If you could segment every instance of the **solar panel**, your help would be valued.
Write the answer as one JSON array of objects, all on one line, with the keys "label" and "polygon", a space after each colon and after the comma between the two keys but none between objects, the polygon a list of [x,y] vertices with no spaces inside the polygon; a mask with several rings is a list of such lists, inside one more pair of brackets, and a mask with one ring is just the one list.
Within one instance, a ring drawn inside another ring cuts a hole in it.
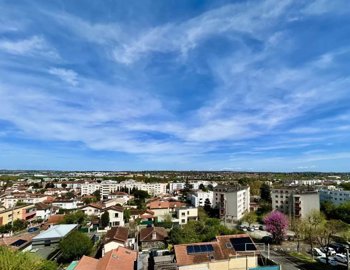
[{"label": "solar panel", "polygon": [[252,238],[246,237],[242,237],[238,238],[231,238],[230,241],[233,247],[236,251],[252,251],[256,250],[256,248],[254,244],[251,239]]},{"label": "solar panel", "polygon": [[188,254],[205,253],[213,252],[214,250],[213,246],[209,244],[205,244],[207,245],[195,245],[187,246],[187,252]]},{"label": "solar panel", "polygon": [[18,247],[22,245],[28,241],[22,239],[18,239],[18,240],[10,244],[12,245],[10,246],[14,246]]},{"label": "solar panel", "polygon": [[194,249],[193,246],[187,246],[187,253],[190,254],[194,253]]}]

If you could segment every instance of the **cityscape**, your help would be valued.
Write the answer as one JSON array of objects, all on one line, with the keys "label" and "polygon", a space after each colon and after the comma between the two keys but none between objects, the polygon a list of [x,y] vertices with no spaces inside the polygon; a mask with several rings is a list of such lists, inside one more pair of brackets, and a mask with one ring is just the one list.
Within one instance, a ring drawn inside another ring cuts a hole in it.
[{"label": "cityscape", "polygon": [[302,1],[280,0],[143,0],[90,0],[0,1],[0,270],[322,270],[350,270],[350,2],[346,0],[314,0]]}]

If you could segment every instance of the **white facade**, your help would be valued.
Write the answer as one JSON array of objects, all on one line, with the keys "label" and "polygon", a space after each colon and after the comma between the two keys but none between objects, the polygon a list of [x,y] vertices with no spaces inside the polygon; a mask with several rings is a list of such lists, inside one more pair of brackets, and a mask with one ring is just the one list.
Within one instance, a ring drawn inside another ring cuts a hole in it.
[{"label": "white facade", "polygon": [[217,183],[212,181],[190,181],[190,183],[192,186],[192,188],[196,190],[197,188],[198,190],[201,185],[205,186],[203,187],[208,187],[209,185],[213,185],[211,186],[216,187],[217,185]]},{"label": "white facade", "polygon": [[108,209],[110,224],[109,226],[111,227],[120,226],[124,226],[124,220],[123,211],[118,211],[114,209]]},{"label": "white facade", "polygon": [[173,222],[177,222],[181,225],[187,224],[189,220],[198,220],[198,208],[186,207],[188,208],[180,208],[176,209],[176,211],[177,219],[173,220]]},{"label": "white facade", "polygon": [[242,218],[246,212],[249,212],[250,208],[250,186],[245,187],[237,186],[217,186],[214,190],[214,197],[213,201],[214,207],[219,208],[220,213],[220,217],[226,220],[236,221]]},{"label": "white facade", "polygon": [[333,204],[337,205],[350,201],[350,191],[337,189],[338,190],[319,190],[320,197],[320,201],[323,202],[328,201],[333,203]]},{"label": "white facade", "polygon": [[310,213],[315,210],[320,211],[320,200],[319,193],[315,191],[299,190],[293,189],[282,188],[278,189],[271,189],[272,207],[273,210],[277,210],[291,217],[302,218],[306,217]]},{"label": "white facade", "polygon": [[86,182],[85,183],[81,185],[81,193],[82,197],[84,195],[89,195],[95,192],[96,191],[101,189],[101,185],[100,183],[92,182],[94,183]]},{"label": "white facade", "polygon": [[206,192],[200,191],[198,191],[196,192],[190,196],[191,204],[196,207],[202,206],[202,208],[205,204],[205,202],[208,198],[212,207],[213,204],[213,201],[214,193],[211,191]]},{"label": "white facade", "polygon": [[185,185],[185,183],[183,182],[172,182],[174,183],[169,183],[169,192],[172,193],[175,191],[179,190],[184,189]]},{"label": "white facade", "polygon": [[17,202],[19,202],[27,204],[35,204],[41,202],[45,202],[43,201],[47,200],[47,196],[25,196],[25,194],[22,198],[22,196],[17,196],[9,195],[3,198],[3,204],[6,209],[9,208],[11,208],[15,206]]},{"label": "white facade", "polygon": [[52,206],[54,206],[58,207],[62,209],[75,209],[79,206],[77,206],[77,201],[73,200],[71,201],[56,201],[52,202]]},{"label": "white facade", "polygon": [[130,180],[123,181],[119,183],[115,181],[103,181],[101,185],[101,195],[104,197],[109,197],[107,196],[114,192],[119,191],[123,188],[127,188],[130,192],[132,189],[136,189],[140,190],[147,191],[149,194],[154,195],[166,194],[166,188],[167,184],[165,183],[150,183],[138,182],[134,180],[130,179]]},{"label": "white facade", "polygon": [[46,209],[38,210],[37,208],[36,213],[36,217],[37,219],[41,219],[45,221],[50,217],[52,213],[51,214],[51,209]]}]

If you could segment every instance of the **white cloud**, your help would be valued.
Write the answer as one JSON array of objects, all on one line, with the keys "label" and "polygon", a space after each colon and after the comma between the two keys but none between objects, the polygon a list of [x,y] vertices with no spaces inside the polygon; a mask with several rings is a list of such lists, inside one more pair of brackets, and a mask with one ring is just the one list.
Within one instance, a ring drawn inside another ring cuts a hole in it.
[{"label": "white cloud", "polygon": [[69,69],[59,68],[50,68],[49,71],[49,73],[56,76],[67,83],[73,86],[77,86],[78,84],[78,74],[74,71]]},{"label": "white cloud", "polygon": [[2,39],[0,41],[0,50],[2,50],[8,53],[18,55],[43,55],[52,58],[58,58],[58,54],[49,46],[43,37],[37,36],[33,36],[27,39],[16,40]]}]

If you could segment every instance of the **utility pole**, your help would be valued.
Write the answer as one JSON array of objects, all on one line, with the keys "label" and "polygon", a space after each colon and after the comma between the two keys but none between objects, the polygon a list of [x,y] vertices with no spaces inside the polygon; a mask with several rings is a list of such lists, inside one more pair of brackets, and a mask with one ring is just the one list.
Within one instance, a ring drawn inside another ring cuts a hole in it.
[{"label": "utility pole", "polygon": [[350,268],[349,255],[349,248],[346,248],[347,263],[347,269],[349,270]]}]

